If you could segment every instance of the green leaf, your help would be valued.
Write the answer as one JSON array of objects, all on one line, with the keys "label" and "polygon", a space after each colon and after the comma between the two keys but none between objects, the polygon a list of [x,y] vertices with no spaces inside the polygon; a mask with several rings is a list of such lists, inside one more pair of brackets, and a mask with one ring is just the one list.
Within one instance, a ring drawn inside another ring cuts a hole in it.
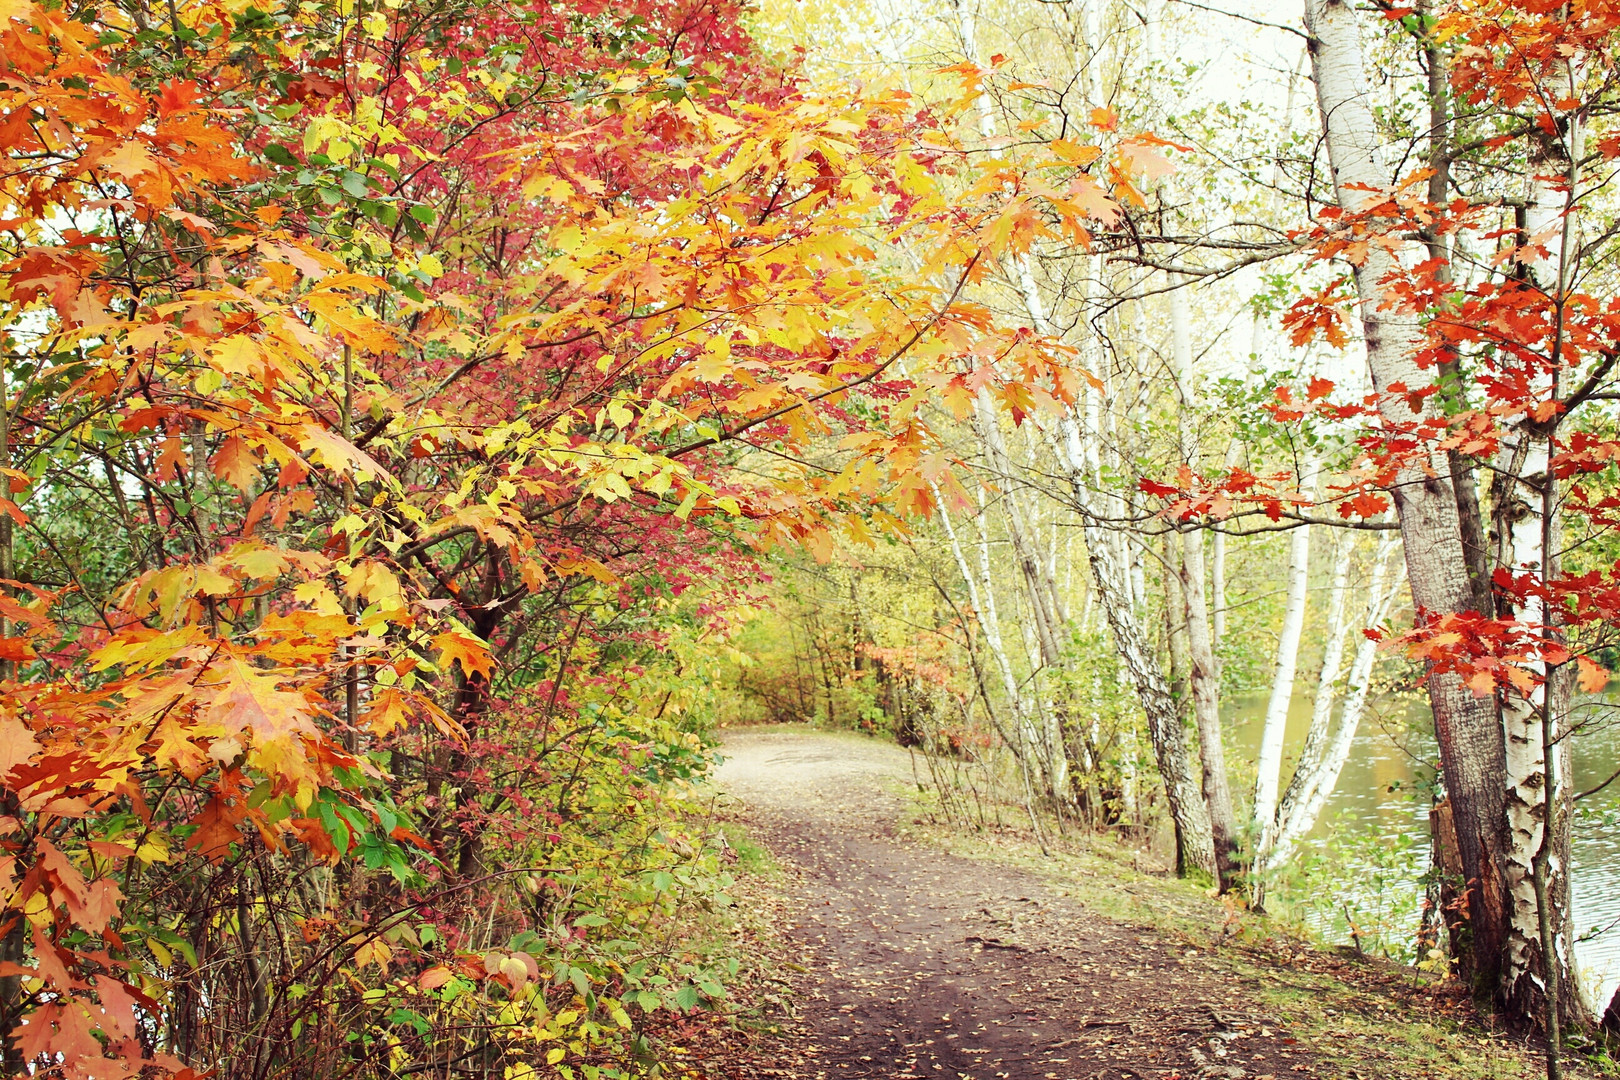
[{"label": "green leaf", "polygon": [[285,167],[293,168],[298,167],[299,163],[297,159],[287,147],[277,143],[269,143],[264,147],[262,152],[264,157],[276,164]]}]

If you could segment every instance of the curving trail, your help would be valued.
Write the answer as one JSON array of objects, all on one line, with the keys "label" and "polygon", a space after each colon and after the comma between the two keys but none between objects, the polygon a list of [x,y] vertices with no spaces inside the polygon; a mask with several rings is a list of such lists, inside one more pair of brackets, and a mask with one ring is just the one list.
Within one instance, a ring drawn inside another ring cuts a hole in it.
[{"label": "curving trail", "polygon": [[1112,922],[1067,902],[1025,871],[952,856],[896,837],[892,824],[900,810],[890,780],[911,780],[906,751],[875,742],[813,733],[743,732],[728,736],[718,784],[744,804],[744,817],[755,835],[789,871],[787,909],[798,916],[786,935],[809,957],[810,972],[797,1004],[799,1024],[762,1075],[796,1080],[941,1077],[951,1080],[1174,1080],[1309,1076],[1316,1070],[1309,1055],[1251,1006],[1245,986],[1156,932]]}]

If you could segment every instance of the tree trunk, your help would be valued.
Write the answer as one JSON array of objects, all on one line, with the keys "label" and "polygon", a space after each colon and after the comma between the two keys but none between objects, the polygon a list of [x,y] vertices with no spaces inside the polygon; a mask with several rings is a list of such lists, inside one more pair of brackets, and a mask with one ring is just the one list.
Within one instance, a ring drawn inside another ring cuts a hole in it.
[{"label": "tree trunk", "polygon": [[[1166,544],[1166,578],[1179,577],[1181,606],[1176,615],[1185,627],[1187,681],[1198,738],[1202,768],[1202,792],[1211,825],[1219,889],[1223,894],[1236,886],[1239,878],[1237,830],[1225,760],[1223,735],[1219,714],[1219,686],[1206,598],[1203,534],[1201,528],[1191,528],[1180,534],[1179,544]],[[1194,378],[1187,282],[1172,274],[1169,298],[1174,372],[1178,388],[1177,413],[1179,456],[1186,467],[1197,470],[1198,449],[1189,414]]]},{"label": "tree trunk", "polygon": [[[1563,737],[1568,708],[1568,678],[1539,659],[1527,665],[1539,681],[1528,693],[1510,686],[1500,692],[1505,751],[1508,840],[1506,867],[1511,906],[1507,949],[1499,994],[1510,1015],[1542,1018],[1556,1059],[1560,1007],[1577,1016],[1581,993],[1573,956],[1567,952],[1570,906],[1569,862],[1571,794],[1568,739]],[[1559,522],[1557,481],[1549,469],[1556,419],[1549,428],[1535,425],[1528,414],[1502,446],[1491,492],[1495,567],[1516,576],[1529,574],[1544,585],[1558,573]],[[1533,283],[1560,304],[1565,293],[1573,195],[1549,177],[1570,177],[1574,155],[1559,135],[1543,132],[1533,138],[1522,242],[1545,244],[1551,255],[1526,266]],[[1554,641],[1562,636],[1543,597],[1534,594],[1500,602],[1501,612]],[[1556,400],[1560,392],[1557,372],[1533,373],[1529,387],[1537,401]],[[1580,133],[1578,117],[1570,117],[1565,135],[1575,145]]]},{"label": "tree trunk", "polygon": [[[928,481],[959,571],[963,578],[974,613],[996,660],[1014,715],[1015,733],[1002,733],[1004,740],[1013,744],[1026,797],[1026,809],[1030,817],[1032,829],[1045,852],[1045,841],[1037,817],[1033,799],[1028,756],[1023,745],[1025,724],[1018,687],[1004,649],[995,616],[993,591],[985,594],[987,609],[980,609],[981,594],[950,518],[941,491],[933,481]],[[987,715],[996,723],[987,691],[980,683]],[[981,557],[984,561],[985,586],[990,584],[986,549],[981,542]],[[1013,734],[1017,742],[1005,738],[1009,734]]]},{"label": "tree trunk", "polygon": [[[1427,681],[1446,788],[1453,808],[1460,856],[1467,876],[1469,933],[1461,971],[1477,992],[1491,994],[1498,985],[1508,930],[1508,906],[1505,872],[1505,762],[1500,722],[1493,699],[1474,697],[1458,676],[1431,672]],[[1367,196],[1362,184],[1378,191],[1390,183],[1370,102],[1356,14],[1346,0],[1305,0],[1313,74],[1338,200],[1352,210]],[[1433,615],[1473,610],[1475,604],[1449,462],[1438,453],[1427,466],[1403,469],[1393,491],[1414,605]],[[1405,396],[1387,389],[1398,382],[1413,392],[1434,382],[1413,360],[1418,330],[1412,318],[1386,309],[1383,279],[1394,267],[1392,253],[1373,244],[1354,273],[1369,367],[1382,415],[1396,426],[1416,419]]]},{"label": "tree trunk", "polygon": [[[1509,832],[1506,856],[1507,884],[1511,902],[1508,940],[1500,993],[1514,1014],[1533,1017],[1545,1011],[1542,932],[1535,864],[1546,843],[1546,908],[1554,940],[1562,940],[1569,916],[1568,839],[1569,772],[1566,740],[1543,739],[1544,710],[1556,733],[1567,710],[1567,694],[1558,692],[1565,681],[1538,660],[1527,665],[1543,681],[1527,694],[1508,686],[1501,690],[1506,772],[1506,813]],[[1517,450],[1504,444],[1503,455],[1509,461],[1496,478],[1492,510],[1499,550],[1497,566],[1516,575],[1530,573],[1540,578],[1544,562],[1553,561],[1544,544],[1544,525],[1556,533],[1556,523],[1543,520],[1540,486],[1549,482],[1547,440],[1520,431]],[[1529,596],[1517,610],[1503,611],[1528,626],[1540,627],[1548,614],[1540,597]],[[1573,968],[1570,956],[1558,956],[1554,968],[1559,984],[1555,998],[1570,1003],[1578,990],[1568,975]],[[1544,743],[1551,743],[1553,761],[1549,764]],[[1554,831],[1546,832],[1550,808]]]},{"label": "tree trunk", "polygon": [[[1310,525],[1295,528],[1291,533],[1286,585],[1286,598],[1283,621],[1279,634],[1272,684],[1259,747],[1252,815],[1257,853],[1262,853],[1270,846],[1276,823],[1277,802],[1281,785],[1281,766],[1287,739],[1287,723],[1294,690],[1298,656],[1307,605],[1309,576]],[[1304,479],[1303,486],[1309,488],[1315,480],[1314,476]],[[1314,463],[1307,463],[1307,469],[1314,469]]]},{"label": "tree trunk", "polygon": [[1055,667],[1061,663],[1061,651],[1051,589],[1018,497],[1017,485],[988,392],[981,388],[975,398],[975,427],[1000,492],[1005,512],[1009,541],[1024,584],[1032,615],[1033,631],[1039,646],[1040,661],[1044,666]]},{"label": "tree trunk", "polygon": [[1190,659],[1189,680],[1195,722],[1199,737],[1203,769],[1202,790],[1211,823],[1220,891],[1224,893],[1237,887],[1241,871],[1238,858],[1237,828],[1226,767],[1219,711],[1218,681],[1203,586],[1204,578],[1203,531],[1191,528],[1181,534],[1180,571]]},{"label": "tree trunk", "polygon": [[1146,716],[1150,740],[1166,792],[1166,798],[1176,834],[1178,873],[1195,868],[1213,875],[1217,870],[1210,823],[1193,772],[1182,718],[1166,682],[1157,657],[1144,636],[1131,597],[1126,568],[1118,561],[1110,536],[1092,510],[1084,465],[1086,458],[1080,426],[1073,416],[1066,414],[1059,421],[1059,459],[1067,473],[1074,507],[1081,517],[1097,599],[1110,626],[1120,659],[1131,679]]},{"label": "tree trunk", "polygon": [[[1015,716],[1017,741],[1015,749],[1022,761],[1027,761],[1033,742],[1030,720],[1030,709],[1014,674],[1001,632],[999,616],[996,603],[984,510],[982,489],[979,493],[980,509],[978,520],[979,542],[978,546],[980,582],[976,590],[971,593],[977,616],[1002,678],[1004,688]],[[982,597],[983,608],[977,607]]]},{"label": "tree trunk", "polygon": [[[1273,844],[1260,866],[1264,872],[1280,868],[1293,846],[1312,829],[1346,762],[1363,713],[1378,652],[1378,642],[1364,636],[1359,641],[1352,663],[1338,726],[1330,731],[1333,695],[1325,665],[1316,711],[1323,723],[1319,729],[1316,717],[1289,785],[1279,803],[1278,824]],[[1388,560],[1399,540],[1392,532],[1381,539],[1376,552],[1360,626],[1374,628],[1385,620],[1402,579],[1398,570],[1389,575]],[[1323,705],[1324,690],[1328,699]]]}]

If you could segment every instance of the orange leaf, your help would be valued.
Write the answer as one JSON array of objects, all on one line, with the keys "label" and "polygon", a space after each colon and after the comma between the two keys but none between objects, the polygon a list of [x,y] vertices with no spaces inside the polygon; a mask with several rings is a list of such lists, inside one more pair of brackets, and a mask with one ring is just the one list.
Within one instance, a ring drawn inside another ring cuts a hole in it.
[{"label": "orange leaf", "polygon": [[386,736],[408,723],[410,718],[403,696],[399,691],[392,689],[384,689],[377,692],[373,697],[371,706],[360,718],[372,732],[379,737]]},{"label": "orange leaf", "polygon": [[40,746],[29,727],[14,716],[0,716],[0,778],[39,753]]},{"label": "orange leaf", "polygon": [[141,142],[132,139],[127,141],[100,160],[101,167],[113,175],[131,179],[143,173],[156,172],[157,166],[153,156]]},{"label": "orange leaf", "polygon": [[422,972],[417,981],[420,988],[424,990],[431,990],[439,988],[449,982],[455,976],[448,968],[442,965],[435,965]]},{"label": "orange leaf", "polygon": [[108,878],[102,878],[90,883],[85,901],[74,916],[79,925],[93,933],[100,934],[119,913],[123,895],[115,882]]},{"label": "orange leaf", "polygon": [[226,439],[212,459],[211,463],[215,476],[250,494],[259,476],[259,462],[248,443],[239,436],[232,436]]},{"label": "orange leaf", "polygon": [[1601,692],[1607,687],[1610,677],[1610,673],[1587,656],[1577,656],[1578,679],[1580,688],[1584,693],[1595,694]]},{"label": "orange leaf", "polygon": [[35,659],[37,655],[26,639],[19,637],[0,637],[0,660],[19,662],[25,662]]},{"label": "orange leaf", "polygon": [[[34,925],[33,930],[35,958],[40,976],[64,990],[71,986],[72,980],[63,961],[63,951],[57,948],[40,925]],[[28,1026],[32,1026],[32,1015]]]},{"label": "orange leaf", "polygon": [[1052,152],[1067,163],[1082,168],[1094,162],[1102,153],[1101,149],[1095,146],[1078,144],[1064,139],[1056,139],[1049,145]]},{"label": "orange leaf", "polygon": [[186,846],[195,850],[216,864],[221,862],[229,853],[230,845],[242,841],[242,835],[235,823],[240,817],[233,818],[233,811],[222,798],[216,795],[208,803],[203,810],[191,823],[197,826],[196,831],[186,840]]},{"label": "orange leaf", "polygon": [[440,652],[437,664],[442,669],[448,671],[452,663],[460,663],[464,675],[468,678],[480,673],[486,680],[493,674],[493,660],[486,645],[477,638],[455,632],[447,632],[437,635],[433,640],[433,644]]},{"label": "orange leaf", "polygon": [[296,835],[310,850],[315,856],[334,863],[340,858],[340,854],[324,826],[317,818],[295,818],[288,822]]},{"label": "orange leaf", "polygon": [[[31,1061],[42,1055],[53,1061],[59,1053],[61,1066],[71,1070],[72,1075],[106,1075],[105,1069],[88,1070],[79,1067],[87,1058],[106,1065],[102,1044],[93,1034],[85,1007],[78,1001],[69,999],[65,1004],[50,1003],[39,1006],[28,1014],[26,1023],[16,1029],[13,1038],[26,1059]],[[47,941],[42,945],[36,929],[36,950],[55,950]]]}]

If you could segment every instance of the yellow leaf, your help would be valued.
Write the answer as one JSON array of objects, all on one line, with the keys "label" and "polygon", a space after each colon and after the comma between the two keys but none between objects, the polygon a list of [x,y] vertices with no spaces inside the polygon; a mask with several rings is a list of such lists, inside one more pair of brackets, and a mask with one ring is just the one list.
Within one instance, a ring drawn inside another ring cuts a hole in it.
[{"label": "yellow leaf", "polygon": [[222,564],[236,568],[246,578],[265,580],[278,577],[288,568],[288,562],[284,553],[277,549],[253,542],[244,542],[234,545],[217,559]]},{"label": "yellow leaf", "polygon": [[386,689],[377,691],[373,695],[370,706],[360,719],[374,735],[381,737],[387,736],[407,723],[409,719],[403,695],[398,690]]},{"label": "yellow leaf", "polygon": [[299,584],[294,590],[294,598],[302,603],[306,604],[319,614],[331,615],[343,613],[343,607],[339,597],[324,582],[310,581]]},{"label": "yellow leaf", "polygon": [[583,235],[580,229],[573,225],[564,225],[554,230],[551,237],[551,246],[557,250],[569,254],[576,252],[580,247],[583,241]]},{"label": "yellow leaf", "polygon": [[486,680],[493,675],[493,661],[486,644],[474,636],[453,632],[438,634],[433,640],[433,646],[440,651],[437,663],[441,670],[448,671],[452,663],[459,662],[465,676],[470,677],[474,674],[481,674]]},{"label": "yellow leaf", "polygon": [[238,590],[238,582],[207,567],[196,567],[194,571],[194,591],[209,596],[228,596]]},{"label": "yellow leaf", "polygon": [[225,375],[248,375],[256,373],[262,366],[263,351],[255,339],[238,333],[222,339],[209,347],[208,359],[211,367]]},{"label": "yellow leaf", "polygon": [[516,956],[507,956],[500,960],[498,967],[499,973],[507,978],[514,988],[522,987],[528,980],[529,973],[527,967]]},{"label": "yellow leaf", "polygon": [[404,609],[406,605],[398,578],[384,564],[375,560],[364,560],[345,576],[344,591],[351,596],[358,596],[387,610]]},{"label": "yellow leaf", "polygon": [[352,473],[362,480],[388,475],[385,469],[369,455],[317,423],[305,423],[300,427],[299,440],[303,450],[311,455],[313,461],[318,454],[319,462],[341,475]]},{"label": "yellow leaf", "polygon": [[1102,153],[1099,147],[1079,144],[1066,139],[1056,139],[1049,145],[1052,152],[1066,163],[1082,168],[1094,162]]},{"label": "yellow leaf", "polygon": [[132,139],[125,142],[100,160],[101,167],[108,172],[126,179],[132,179],[141,174],[156,171],[156,162],[145,146],[138,140]]},{"label": "yellow leaf", "polygon": [[393,954],[393,950],[386,941],[379,937],[373,937],[360,946],[355,953],[355,962],[358,967],[364,968],[374,964],[381,970],[386,970]]}]

